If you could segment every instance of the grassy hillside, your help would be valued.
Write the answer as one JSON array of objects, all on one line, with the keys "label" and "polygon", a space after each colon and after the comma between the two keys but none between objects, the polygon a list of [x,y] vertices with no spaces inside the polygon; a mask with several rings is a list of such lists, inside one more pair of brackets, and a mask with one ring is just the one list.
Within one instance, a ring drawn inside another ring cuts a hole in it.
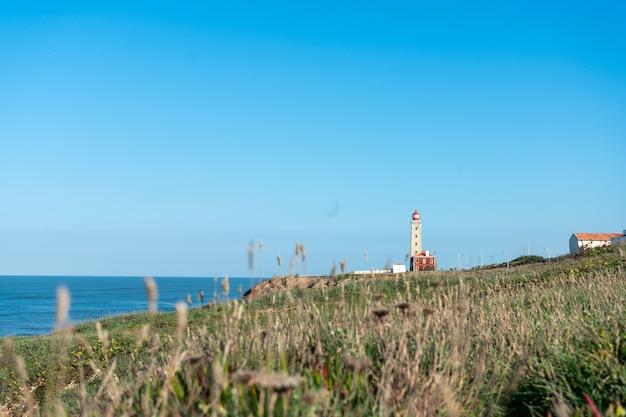
[{"label": "grassy hillside", "polygon": [[614,246],[547,262],[539,258],[511,262],[511,269],[501,268],[374,277],[335,277],[333,286],[273,293],[251,300],[215,304],[187,311],[181,306],[177,313],[146,313],[121,316],[58,331],[50,336],[6,339],[0,343],[0,415],[162,416],[283,415],[297,416],[336,415],[467,416],[592,415],[592,402],[606,415],[622,415],[617,402],[626,402],[626,276],[626,247]]}]

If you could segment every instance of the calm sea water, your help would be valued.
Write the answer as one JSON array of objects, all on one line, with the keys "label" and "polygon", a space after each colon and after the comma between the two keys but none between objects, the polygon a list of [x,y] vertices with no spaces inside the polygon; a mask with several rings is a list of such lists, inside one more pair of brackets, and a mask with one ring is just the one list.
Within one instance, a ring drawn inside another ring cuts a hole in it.
[{"label": "calm sea water", "polygon": [[[69,290],[71,298],[69,317],[72,324],[132,312],[147,311],[148,307],[145,286],[143,277],[97,277],[21,276],[0,276],[0,337],[38,335],[51,333],[55,324],[56,292],[58,287],[64,284]],[[174,307],[177,302],[187,300],[187,295],[191,294],[193,306],[200,306],[197,295],[201,289],[204,293],[204,304],[213,300],[222,301],[226,298],[222,294],[221,279],[207,278],[155,277],[154,280],[158,288],[158,311],[174,311]],[[238,299],[247,290],[260,281],[259,279],[243,278],[229,278],[229,299]]]}]

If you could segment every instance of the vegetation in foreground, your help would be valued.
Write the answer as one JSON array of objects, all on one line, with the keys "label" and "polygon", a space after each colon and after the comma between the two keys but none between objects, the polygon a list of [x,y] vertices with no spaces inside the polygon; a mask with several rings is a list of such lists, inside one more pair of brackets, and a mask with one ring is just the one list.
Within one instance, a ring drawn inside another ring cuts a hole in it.
[{"label": "vegetation in foreground", "polygon": [[[626,248],[616,245],[549,263],[540,262],[499,269],[411,274],[382,277],[336,278],[335,286],[266,295],[257,299],[216,304],[188,310],[181,304],[176,313],[147,313],[127,315],[61,329],[50,336],[6,339],[0,344],[0,415],[9,416],[227,416],[316,416],[320,415],[477,416],[613,416],[626,415],[620,404],[626,400],[626,314],[624,310]],[[58,317],[62,322],[64,305],[60,297]]]}]

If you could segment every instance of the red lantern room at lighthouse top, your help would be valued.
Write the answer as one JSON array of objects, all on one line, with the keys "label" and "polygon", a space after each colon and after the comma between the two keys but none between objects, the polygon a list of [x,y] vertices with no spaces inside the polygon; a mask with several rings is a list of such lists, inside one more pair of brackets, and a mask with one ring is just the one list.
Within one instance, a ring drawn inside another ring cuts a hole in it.
[{"label": "red lantern room at lighthouse top", "polygon": [[413,221],[417,221],[420,220],[420,215],[418,211],[416,210],[415,210],[412,217]]}]

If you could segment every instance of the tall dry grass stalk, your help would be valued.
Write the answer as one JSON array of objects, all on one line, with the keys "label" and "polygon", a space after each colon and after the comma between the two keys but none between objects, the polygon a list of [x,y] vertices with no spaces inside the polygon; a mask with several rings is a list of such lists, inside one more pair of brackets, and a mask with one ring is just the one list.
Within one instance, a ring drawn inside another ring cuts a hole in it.
[{"label": "tall dry grass stalk", "polygon": [[109,336],[108,331],[104,330],[101,325],[100,321],[97,321],[95,325],[96,327],[96,332],[98,339],[102,345],[105,351],[109,348]]},{"label": "tall dry grass stalk", "polygon": [[250,241],[247,252],[247,260],[248,268],[252,277],[253,274],[254,268],[254,242]]},{"label": "tall dry grass stalk", "polygon": [[68,323],[70,303],[71,300],[70,293],[67,287],[63,286],[59,286],[57,289],[56,300],[56,314],[55,329],[60,330],[65,327]]},{"label": "tall dry grass stalk", "polygon": [[20,356],[16,356],[15,361],[15,367],[17,375],[22,384],[22,394],[25,401],[26,409],[26,415],[35,417],[39,416],[39,409],[34,400],[30,389],[28,385],[28,376],[26,370],[24,358]]},{"label": "tall dry grass stalk", "polygon": [[262,266],[262,261],[263,245],[263,241],[261,240],[259,240],[258,244],[259,260],[258,265],[259,263],[259,278],[261,278],[263,277]]},{"label": "tall dry grass stalk", "polygon": [[228,299],[229,292],[230,288],[229,283],[228,276],[224,276],[220,283],[222,290],[223,295],[225,299]]},{"label": "tall dry grass stalk", "polygon": [[178,302],[175,306],[177,317],[177,337],[180,343],[182,342],[184,333],[187,327],[187,305],[183,302]]},{"label": "tall dry grass stalk", "polygon": [[144,282],[146,290],[148,302],[148,309],[150,313],[156,313],[158,308],[157,306],[158,298],[158,289],[154,279],[150,277],[144,278]]}]

